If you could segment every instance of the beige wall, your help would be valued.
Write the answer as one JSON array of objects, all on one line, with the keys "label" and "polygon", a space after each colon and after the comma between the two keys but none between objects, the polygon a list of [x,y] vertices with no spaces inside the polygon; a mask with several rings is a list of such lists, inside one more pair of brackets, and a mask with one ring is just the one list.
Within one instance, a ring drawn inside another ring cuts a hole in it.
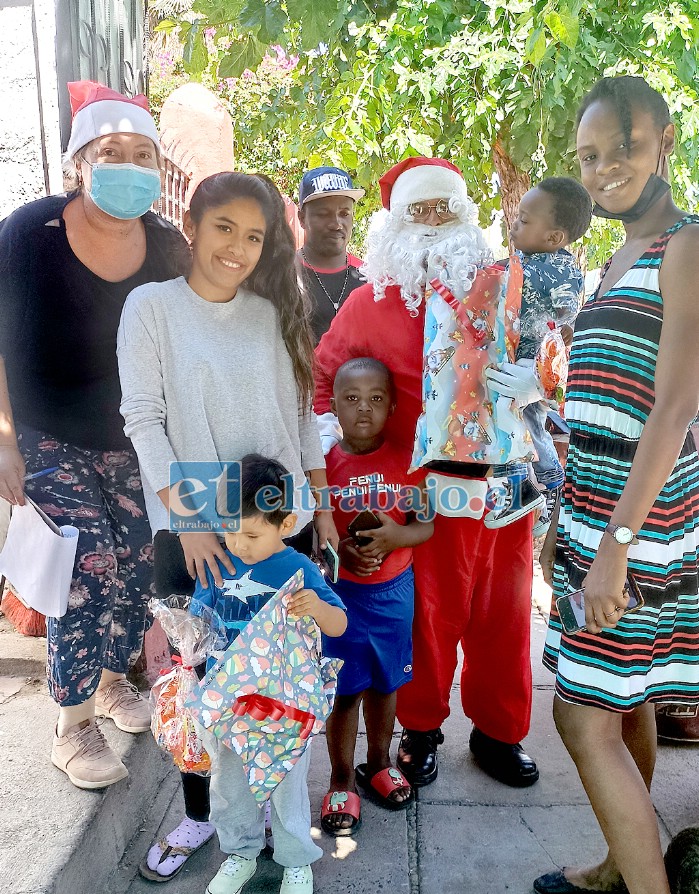
[{"label": "beige wall", "polygon": [[192,82],[175,89],[163,104],[160,115],[160,127],[161,145],[171,161],[185,173],[190,181],[189,191],[186,201],[187,206],[195,188],[203,178],[219,172],[234,170],[233,139],[233,123],[230,115],[218,98],[201,84]]}]

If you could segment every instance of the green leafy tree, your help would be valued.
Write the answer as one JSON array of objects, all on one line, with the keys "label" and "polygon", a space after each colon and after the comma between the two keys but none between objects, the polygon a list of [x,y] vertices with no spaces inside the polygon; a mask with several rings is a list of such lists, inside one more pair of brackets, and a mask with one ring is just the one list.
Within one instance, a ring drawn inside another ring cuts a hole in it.
[{"label": "green leafy tree", "polygon": [[[697,52],[699,45],[699,10],[695,0],[678,0],[662,6],[653,0],[461,0],[403,0],[382,4],[336,0],[194,0],[188,20],[170,19],[158,27],[179,32],[184,44],[184,63],[192,74],[239,79],[247,68],[255,70],[273,42],[300,58],[285,82],[262,98],[246,128],[248,141],[273,139],[286,164],[336,163],[353,172],[363,186],[370,188],[389,165],[412,153],[448,157],[463,169],[471,194],[479,202],[484,223],[500,205],[509,225],[520,197],[533,179],[560,174],[575,174],[574,116],[581,97],[600,76],[623,73],[642,74],[668,98],[680,129],[674,172],[675,189],[683,205],[697,206],[699,175],[699,106]],[[597,223],[591,238],[598,259],[612,247],[620,227]]]},{"label": "green leafy tree", "polygon": [[[288,56],[280,46],[271,47],[254,71],[245,70],[239,78],[219,78],[218,73],[218,59],[225,51],[225,45],[216,44],[208,35],[209,53],[207,68],[198,75],[204,85],[217,95],[229,112],[234,122],[234,141],[233,152],[237,169],[249,173],[263,173],[271,177],[283,193],[294,197],[305,166],[300,160],[283,157],[281,148],[285,135],[280,128],[271,128],[267,125],[275,110],[286,107],[293,71],[298,62],[298,57]],[[149,96],[152,113],[158,122],[163,103],[176,88],[192,79],[192,75],[185,70],[183,59],[183,47],[169,35],[163,40],[162,32],[151,40],[149,47]]]},{"label": "green leafy tree", "polygon": [[286,120],[286,111],[289,107],[289,94],[294,81],[294,71],[299,57],[287,55],[280,45],[268,46],[268,52],[254,70],[246,69],[240,77],[218,78],[216,57],[223,51],[219,48],[212,53],[213,59],[203,77],[204,83],[219,96],[230,112],[234,123],[234,155],[238,168],[249,173],[263,173],[271,177],[282,193],[294,197],[305,166],[301,159],[283,152],[292,122]]}]

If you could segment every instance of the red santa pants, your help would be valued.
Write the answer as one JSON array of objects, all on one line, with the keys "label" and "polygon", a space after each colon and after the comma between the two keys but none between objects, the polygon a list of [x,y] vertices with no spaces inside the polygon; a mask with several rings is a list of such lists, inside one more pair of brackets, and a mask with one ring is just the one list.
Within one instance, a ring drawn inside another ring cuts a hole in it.
[{"label": "red santa pants", "polygon": [[532,695],[532,678],[530,658],[530,628],[532,572],[532,514],[497,531],[487,529],[479,519],[436,517],[433,538],[414,549],[415,595],[415,616],[413,630],[413,680],[398,690],[397,719],[406,728],[425,731],[439,727],[449,714],[449,697],[457,662],[457,647],[460,642],[465,656],[461,676],[461,697],[464,713],[488,736],[510,744],[518,743],[529,731]]}]

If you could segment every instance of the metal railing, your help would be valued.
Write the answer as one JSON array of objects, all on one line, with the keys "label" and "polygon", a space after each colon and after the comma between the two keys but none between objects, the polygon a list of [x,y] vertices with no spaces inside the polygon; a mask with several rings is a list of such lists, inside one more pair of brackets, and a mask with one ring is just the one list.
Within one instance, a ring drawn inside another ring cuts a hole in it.
[{"label": "metal railing", "polygon": [[[162,191],[159,200],[154,204],[152,209],[183,232],[183,218],[187,205],[186,201],[191,179],[166,153],[162,151],[162,171],[161,175]],[[286,208],[286,216],[295,238],[297,248],[302,247],[304,240],[304,232],[299,223],[297,206],[291,199],[284,197]]]},{"label": "metal railing", "polygon": [[186,207],[186,197],[190,182],[188,175],[179,168],[168,156],[163,153],[162,180],[162,193],[154,209],[163,217],[181,230],[183,230],[183,218]]}]

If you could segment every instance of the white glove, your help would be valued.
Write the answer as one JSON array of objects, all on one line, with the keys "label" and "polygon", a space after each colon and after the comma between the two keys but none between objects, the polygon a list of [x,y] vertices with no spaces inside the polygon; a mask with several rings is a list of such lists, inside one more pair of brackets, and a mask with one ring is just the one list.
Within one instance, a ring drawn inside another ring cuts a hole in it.
[{"label": "white glove", "polygon": [[534,372],[532,360],[522,360],[515,364],[504,362],[497,368],[492,367],[487,369],[485,374],[487,386],[501,395],[513,399],[520,408],[543,399],[544,394],[539,390],[539,383]]},{"label": "white glove", "polygon": [[316,416],[321,440],[323,454],[327,455],[334,446],[341,441],[343,436],[342,429],[336,416],[331,412],[327,412]]}]

